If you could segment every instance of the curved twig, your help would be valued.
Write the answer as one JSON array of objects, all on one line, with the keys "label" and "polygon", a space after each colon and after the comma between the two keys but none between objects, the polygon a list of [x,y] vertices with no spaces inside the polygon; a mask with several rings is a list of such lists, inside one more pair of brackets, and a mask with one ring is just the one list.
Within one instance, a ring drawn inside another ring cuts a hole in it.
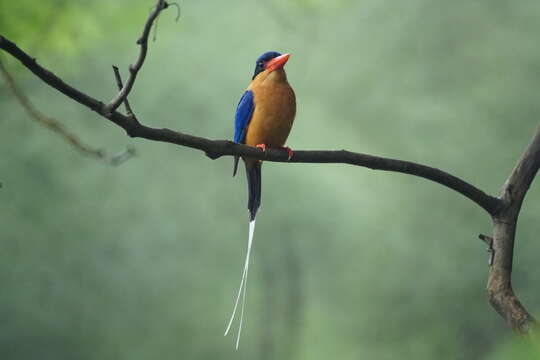
[{"label": "curved twig", "polygon": [[[113,70],[118,89],[122,91],[123,85],[121,75],[117,66],[113,65]],[[132,109],[128,99],[127,95],[123,100],[127,116],[131,117],[136,120],[136,117]]]},{"label": "curved twig", "polygon": [[71,132],[58,120],[45,115],[35,108],[35,107],[24,93],[18,88],[10,74],[5,68],[0,58],[0,72],[4,78],[8,87],[30,118],[56,133],[72,146],[78,151],[83,154],[105,162],[111,165],[116,166],[120,165],[136,155],[134,147],[129,147],[124,151],[112,156],[108,156],[106,151],[101,149],[97,149],[84,144],[75,134]]},{"label": "curved twig", "polygon": [[30,118],[58,134],[63,138],[77,150],[86,155],[99,159],[103,159],[105,156],[105,152],[100,149],[95,149],[82,143],[77,136],[69,131],[58,121],[43,114],[33,106],[31,102],[17,86],[9,73],[5,68],[1,60],[0,61],[0,71],[8,87]]},{"label": "curved twig", "polygon": [[129,66],[129,76],[127,79],[125,84],[116,96],[106,105],[104,110],[106,113],[110,113],[116,110],[122,103],[131,91],[137,75],[145,60],[148,48],[148,39],[153,22],[158,16],[162,10],[168,7],[168,4],[163,0],[158,0],[154,9],[150,14],[145,24],[142,35],[137,41],[140,46],[140,50],[139,55],[135,64]]}]

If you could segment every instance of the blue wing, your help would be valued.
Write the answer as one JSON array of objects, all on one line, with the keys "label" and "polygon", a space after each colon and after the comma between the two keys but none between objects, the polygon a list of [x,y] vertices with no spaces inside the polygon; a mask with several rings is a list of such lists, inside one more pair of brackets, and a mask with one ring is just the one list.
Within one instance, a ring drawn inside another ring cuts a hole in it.
[{"label": "blue wing", "polygon": [[239,143],[244,143],[248,125],[251,119],[254,109],[254,96],[252,90],[246,90],[240,100],[236,110],[235,119],[235,127],[234,142]]}]

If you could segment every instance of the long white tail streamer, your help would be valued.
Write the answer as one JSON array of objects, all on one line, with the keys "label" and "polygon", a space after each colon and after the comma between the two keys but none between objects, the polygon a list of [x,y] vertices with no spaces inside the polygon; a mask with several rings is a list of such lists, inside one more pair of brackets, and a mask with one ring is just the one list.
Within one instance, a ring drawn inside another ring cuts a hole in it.
[{"label": "long white tail streamer", "polygon": [[247,249],[245,263],[238,292],[234,307],[229,322],[225,331],[224,336],[228,334],[234,319],[241,296],[242,298],[242,303],[240,315],[240,319],[237,337],[236,346],[236,350],[238,350],[242,327],[246,295],[248,273],[249,269],[249,262],[255,227],[255,220],[251,220],[249,224],[249,233]]}]

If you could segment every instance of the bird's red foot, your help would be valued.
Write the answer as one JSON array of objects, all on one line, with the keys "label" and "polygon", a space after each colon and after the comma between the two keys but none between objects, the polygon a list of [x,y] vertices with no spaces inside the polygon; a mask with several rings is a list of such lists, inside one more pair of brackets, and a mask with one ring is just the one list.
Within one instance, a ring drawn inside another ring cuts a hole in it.
[{"label": "bird's red foot", "polygon": [[287,151],[288,156],[288,160],[290,161],[294,154],[294,152],[291,148],[287,147],[280,147],[280,149]]},{"label": "bird's red foot", "polygon": [[264,153],[266,150],[266,145],[264,144],[257,144],[256,147],[257,148],[261,149]]}]

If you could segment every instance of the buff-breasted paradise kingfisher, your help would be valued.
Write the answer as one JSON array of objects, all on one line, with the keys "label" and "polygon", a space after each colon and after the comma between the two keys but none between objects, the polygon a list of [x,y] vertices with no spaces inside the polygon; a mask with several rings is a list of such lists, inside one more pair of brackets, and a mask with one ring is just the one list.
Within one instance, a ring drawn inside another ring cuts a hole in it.
[{"label": "buff-breasted paradise kingfisher", "polygon": [[[292,150],[284,146],[294,121],[296,110],[295,94],[288,82],[284,67],[289,58],[290,54],[281,54],[274,51],[270,51],[263,54],[257,59],[254,74],[251,82],[241,98],[236,110],[234,142],[258,147],[264,151],[268,148],[281,148],[287,151],[289,159],[293,156]],[[232,314],[225,333],[226,336],[233,322],[239,301],[242,296],[242,302],[239,327],[237,336],[236,347],[238,349],[243,319],[250,254],[255,226],[255,218],[261,203],[261,171],[262,161],[255,159],[243,158],[246,170],[248,189],[249,230],[248,244],[246,258],[240,285]],[[233,177],[237,171],[239,157],[235,156]]]}]

